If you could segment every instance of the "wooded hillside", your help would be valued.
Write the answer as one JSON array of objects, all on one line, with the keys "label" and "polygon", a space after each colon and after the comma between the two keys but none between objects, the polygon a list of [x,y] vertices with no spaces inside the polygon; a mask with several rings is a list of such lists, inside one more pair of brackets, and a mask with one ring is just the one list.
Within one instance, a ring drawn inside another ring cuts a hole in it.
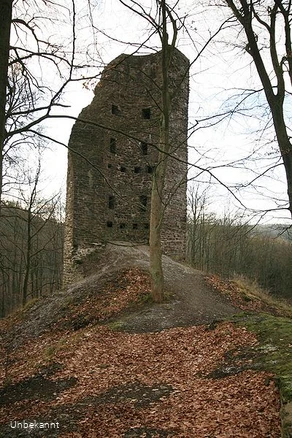
[{"label": "wooded hillside", "polygon": [[54,206],[44,203],[33,208],[23,209],[18,204],[8,203],[2,208],[0,222],[0,317],[5,316],[13,310],[24,305],[29,300],[51,293],[60,287],[61,283],[62,261],[63,231],[63,224],[58,221],[55,216]]},{"label": "wooded hillside", "polygon": [[221,275],[228,278],[238,275],[243,275],[251,280],[255,280],[259,285],[275,295],[288,299],[292,298],[291,292],[292,286],[292,273],[291,269],[292,259],[292,246],[288,228],[280,225],[265,227],[246,224],[239,219],[228,215],[222,218],[217,218],[213,215],[207,214],[202,210],[197,210],[188,221],[188,260],[195,267],[204,271]]}]

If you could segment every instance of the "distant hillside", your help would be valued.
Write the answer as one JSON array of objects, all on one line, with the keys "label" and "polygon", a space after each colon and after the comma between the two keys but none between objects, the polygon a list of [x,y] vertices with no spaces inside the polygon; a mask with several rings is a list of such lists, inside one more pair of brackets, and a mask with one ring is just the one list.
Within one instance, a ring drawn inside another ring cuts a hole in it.
[{"label": "distant hillside", "polygon": [[258,225],[254,230],[256,233],[270,237],[279,238],[279,239],[283,239],[289,242],[292,242],[292,223],[291,225],[285,224],[266,224],[264,225]]}]

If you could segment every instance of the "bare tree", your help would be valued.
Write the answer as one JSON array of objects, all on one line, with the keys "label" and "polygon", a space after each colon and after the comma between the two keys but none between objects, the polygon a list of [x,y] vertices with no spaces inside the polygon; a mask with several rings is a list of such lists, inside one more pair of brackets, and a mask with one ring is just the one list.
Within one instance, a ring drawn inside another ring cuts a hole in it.
[{"label": "bare tree", "polygon": [[[159,147],[158,162],[153,175],[151,198],[150,227],[150,237],[149,241],[150,247],[150,271],[152,282],[152,294],[154,301],[159,302],[163,301],[164,295],[164,280],[162,264],[161,232],[163,221],[164,208],[163,201],[163,196],[168,160],[168,156],[170,152],[170,122],[171,106],[173,97],[171,94],[169,84],[169,69],[172,59],[174,50],[176,46],[178,27],[170,8],[166,5],[165,0],[162,0],[159,6],[159,11],[160,23],[158,23],[158,33],[160,38],[162,50],[162,86],[161,91],[162,99],[160,128]],[[172,33],[171,41],[169,41],[168,21],[170,20]]]},{"label": "bare tree", "polygon": [[292,149],[291,140],[288,123],[287,106],[287,98],[289,97],[288,84],[291,84],[292,72],[292,45],[291,30],[292,6],[290,1],[285,2],[280,0],[265,2],[254,0],[249,1],[243,0],[236,2],[232,0],[225,0],[223,3],[229,6],[235,18],[245,33],[246,41],[245,49],[252,58],[262,85],[265,96],[270,109],[273,124],[279,149],[285,169],[288,191],[289,204],[288,209],[292,214]]},{"label": "bare tree", "polygon": [[0,192],[1,194],[2,180],[2,166],[3,146],[6,135],[5,134],[5,127],[6,119],[5,115],[6,97],[7,82],[8,70],[9,50],[10,46],[10,34],[12,15],[12,0],[2,0],[0,6]]},{"label": "bare tree", "polygon": [[[4,172],[3,163],[10,156],[12,150],[18,150],[22,135],[26,140],[21,144],[26,143],[28,138],[38,136],[45,138],[42,128],[48,119],[53,115],[56,108],[64,110],[67,106],[62,100],[67,86],[73,81],[84,81],[93,75],[93,66],[96,74],[98,64],[96,54],[96,48],[87,41],[87,49],[82,52],[79,40],[84,22],[80,23],[81,18],[77,15],[80,2],[76,5],[75,0],[67,0],[61,3],[53,0],[49,2],[43,0],[38,4],[33,0],[20,1],[4,0],[0,5],[1,19],[0,41],[1,46],[0,71],[0,135],[1,146],[0,171],[0,199]],[[83,3],[85,7],[91,8],[91,1]],[[52,142],[55,136],[50,136]]]},{"label": "bare tree", "polygon": [[[152,283],[152,297],[155,302],[159,302],[163,301],[164,295],[164,280],[162,264],[162,254],[161,235],[165,205],[165,181],[169,156],[171,155],[170,132],[170,119],[172,102],[174,97],[175,90],[171,89],[170,82],[169,73],[177,41],[178,29],[178,25],[174,10],[167,4],[165,0],[157,1],[155,10],[152,14],[146,10],[142,4],[133,0],[129,3],[119,0],[122,4],[150,23],[152,30],[149,35],[157,34],[159,38],[161,49],[161,65],[162,77],[160,107],[160,130],[158,142],[156,146],[158,150],[158,159],[153,174],[151,196],[150,223],[149,243],[150,247],[150,271]],[[185,74],[188,76],[188,70]]]},{"label": "bare tree", "polygon": [[36,298],[54,291],[61,285],[63,233],[63,225],[57,212],[60,200],[58,195],[47,198],[42,197],[40,187],[41,166],[39,162],[35,169],[26,169],[26,185],[21,185],[16,193],[17,202],[4,202],[2,208],[2,214],[0,218],[0,246],[1,250],[0,267],[1,316],[3,316],[16,308],[26,304],[29,299]]}]

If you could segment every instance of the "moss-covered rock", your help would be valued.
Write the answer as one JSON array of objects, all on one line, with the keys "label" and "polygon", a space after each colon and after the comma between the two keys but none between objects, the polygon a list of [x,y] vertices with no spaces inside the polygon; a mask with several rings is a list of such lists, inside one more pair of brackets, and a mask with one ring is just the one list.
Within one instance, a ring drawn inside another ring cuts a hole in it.
[{"label": "moss-covered rock", "polygon": [[244,326],[257,334],[259,340],[259,344],[256,348],[255,362],[258,368],[267,370],[273,372],[277,379],[281,397],[282,405],[281,415],[282,417],[282,438],[292,438],[292,319],[290,318],[276,316],[269,314],[251,314],[243,313],[234,317],[234,322]]}]

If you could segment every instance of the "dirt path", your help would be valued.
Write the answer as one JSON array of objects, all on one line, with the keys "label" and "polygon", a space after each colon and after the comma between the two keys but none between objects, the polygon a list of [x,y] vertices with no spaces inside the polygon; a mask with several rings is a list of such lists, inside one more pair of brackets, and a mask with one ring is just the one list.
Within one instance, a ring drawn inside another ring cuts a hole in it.
[{"label": "dirt path", "polygon": [[[213,291],[205,285],[203,273],[164,256],[163,260],[166,288],[166,293],[171,297],[164,303],[146,305],[140,310],[119,318],[118,322],[125,331],[139,333],[160,331],[166,328],[205,324],[234,314],[240,310],[232,306],[228,300],[218,293]],[[38,337],[67,315],[69,303],[81,303],[85,296],[94,296],[104,289],[105,285],[115,279],[123,269],[137,267],[146,271],[149,270],[149,250],[147,246],[134,246],[123,244],[110,244],[100,254],[96,254],[94,258],[86,263],[84,268],[85,278],[66,289],[41,300],[26,311],[24,317],[14,330],[14,344],[22,343],[26,337]]]},{"label": "dirt path", "polygon": [[[171,299],[164,303],[152,305],[143,310],[122,318],[120,320],[124,329],[131,332],[153,332],[172,327],[195,325],[208,323],[235,314],[239,310],[231,305],[229,301],[206,286],[204,280],[204,276],[202,272],[177,262],[166,256],[163,256],[163,264],[165,279],[166,293],[171,294]],[[120,246],[110,245],[108,249],[106,259],[108,263],[104,266],[109,266],[108,261],[111,260],[111,267],[130,264],[147,270],[149,267],[149,250],[147,246]]]}]

